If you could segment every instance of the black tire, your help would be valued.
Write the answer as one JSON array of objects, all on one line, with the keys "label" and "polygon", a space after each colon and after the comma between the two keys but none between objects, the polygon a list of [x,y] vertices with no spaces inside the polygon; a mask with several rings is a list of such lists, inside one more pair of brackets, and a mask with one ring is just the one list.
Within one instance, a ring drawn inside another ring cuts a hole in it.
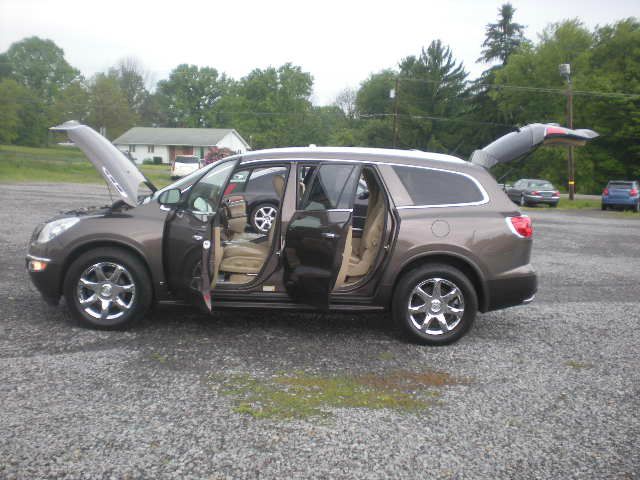
[{"label": "black tire", "polygon": [[601,209],[602,211],[606,211],[607,210],[607,206],[605,204],[601,204]]},{"label": "black tire", "polygon": [[553,208],[557,208],[558,204],[559,203],[553,203],[549,205],[551,206],[549,207]]},{"label": "black tire", "polygon": [[[458,340],[470,330],[474,322],[478,308],[477,294],[472,284],[466,275],[456,268],[448,265],[435,263],[421,266],[406,273],[399,280],[395,290],[392,305],[392,314],[395,322],[413,342],[431,345],[444,345],[452,343]],[[415,326],[409,314],[409,308],[412,294],[417,286],[430,279],[443,279],[449,282],[460,290],[464,304],[464,310],[459,323],[446,333],[432,334],[422,331]]]},{"label": "black tire", "polygon": [[[153,293],[148,272],[141,260],[131,253],[123,249],[111,247],[106,247],[88,251],[79,256],[70,266],[66,272],[63,290],[66,302],[72,316],[76,320],[83,326],[106,330],[113,330],[124,329],[143,317],[151,305]],[[102,299],[105,291],[104,284],[109,284],[108,292],[112,297],[104,297],[109,306],[104,310]],[[93,287],[83,288],[79,286],[81,278],[90,279]],[[80,305],[80,296],[87,300],[94,296],[96,300],[92,303]],[[106,310],[106,315],[114,318],[104,318],[96,317],[98,309],[102,311]],[[115,271],[118,265],[124,269],[113,282]],[[126,310],[119,306],[115,301],[119,298],[127,306]],[[100,270],[105,278],[104,282],[99,278],[96,270]],[[116,288],[124,287],[130,290],[118,293]],[[96,291],[97,285],[103,285],[103,289]],[[133,284],[133,290],[128,286]],[[101,265],[98,269],[94,267]]]},{"label": "black tire", "polygon": [[261,222],[257,218],[257,216],[261,210],[268,209],[273,209],[275,212],[275,216],[272,222],[274,222],[277,217],[278,213],[278,206],[272,203],[268,202],[264,202],[259,204],[253,208],[251,214],[250,219],[250,223],[255,232],[267,234],[270,230],[261,228]]}]

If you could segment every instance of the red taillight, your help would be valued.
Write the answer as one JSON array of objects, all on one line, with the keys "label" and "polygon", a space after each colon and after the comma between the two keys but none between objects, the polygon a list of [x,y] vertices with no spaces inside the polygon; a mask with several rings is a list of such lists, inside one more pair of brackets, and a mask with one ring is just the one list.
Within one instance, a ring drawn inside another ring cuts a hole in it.
[{"label": "red taillight", "polygon": [[533,233],[533,229],[531,219],[527,216],[519,216],[515,217],[510,217],[507,219],[510,226],[513,232],[517,235],[524,238],[530,238]]},{"label": "red taillight", "polygon": [[533,191],[532,190],[531,195],[538,196],[541,194],[537,191]]},{"label": "red taillight", "polygon": [[638,190],[634,188],[630,190],[629,194],[631,197],[638,196]]},{"label": "red taillight", "polygon": [[554,196],[558,196],[558,197],[560,196],[560,192],[559,191],[555,191],[557,192],[554,192]]},{"label": "red taillight", "polygon": [[602,195],[607,196],[609,195],[609,191],[608,188],[605,188],[603,191]]}]

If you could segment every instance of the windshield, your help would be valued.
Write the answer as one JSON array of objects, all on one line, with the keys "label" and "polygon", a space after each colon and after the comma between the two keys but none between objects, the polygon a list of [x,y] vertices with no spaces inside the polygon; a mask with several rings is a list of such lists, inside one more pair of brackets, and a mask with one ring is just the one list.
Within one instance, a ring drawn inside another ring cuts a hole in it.
[{"label": "windshield", "polygon": [[199,158],[194,156],[181,156],[179,155],[175,157],[175,163],[191,164],[195,164],[199,163]]}]

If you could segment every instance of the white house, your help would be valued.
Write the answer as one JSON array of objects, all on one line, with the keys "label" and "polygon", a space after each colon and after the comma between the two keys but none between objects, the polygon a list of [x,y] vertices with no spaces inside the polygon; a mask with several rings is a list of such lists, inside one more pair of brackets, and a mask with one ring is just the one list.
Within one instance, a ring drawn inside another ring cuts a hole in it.
[{"label": "white house", "polygon": [[172,128],[134,127],[113,141],[114,145],[122,151],[127,153],[138,163],[160,157],[162,163],[172,163],[176,155],[195,155],[203,159],[210,147],[227,148],[236,153],[244,153],[251,148],[235,129],[193,128]]}]

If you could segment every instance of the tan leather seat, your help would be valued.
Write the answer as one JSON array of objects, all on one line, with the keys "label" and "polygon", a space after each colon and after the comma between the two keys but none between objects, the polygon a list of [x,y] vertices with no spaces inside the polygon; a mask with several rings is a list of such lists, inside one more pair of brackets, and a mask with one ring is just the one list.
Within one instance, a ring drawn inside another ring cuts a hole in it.
[{"label": "tan leather seat", "polygon": [[[272,224],[269,231],[268,240],[258,243],[247,241],[236,242],[228,246],[224,247],[223,259],[220,268],[221,271],[233,273],[258,273],[261,269],[267,258],[272,244],[277,221]],[[275,175],[272,180],[275,191],[279,198],[282,199],[285,183],[284,176],[280,175]]]},{"label": "tan leather seat", "polygon": [[381,244],[385,220],[385,204],[383,196],[375,179],[370,177],[366,179],[369,189],[369,200],[368,204],[367,215],[361,240],[357,246],[351,253],[346,275],[348,277],[356,277],[366,275],[372,267],[375,260]]}]

